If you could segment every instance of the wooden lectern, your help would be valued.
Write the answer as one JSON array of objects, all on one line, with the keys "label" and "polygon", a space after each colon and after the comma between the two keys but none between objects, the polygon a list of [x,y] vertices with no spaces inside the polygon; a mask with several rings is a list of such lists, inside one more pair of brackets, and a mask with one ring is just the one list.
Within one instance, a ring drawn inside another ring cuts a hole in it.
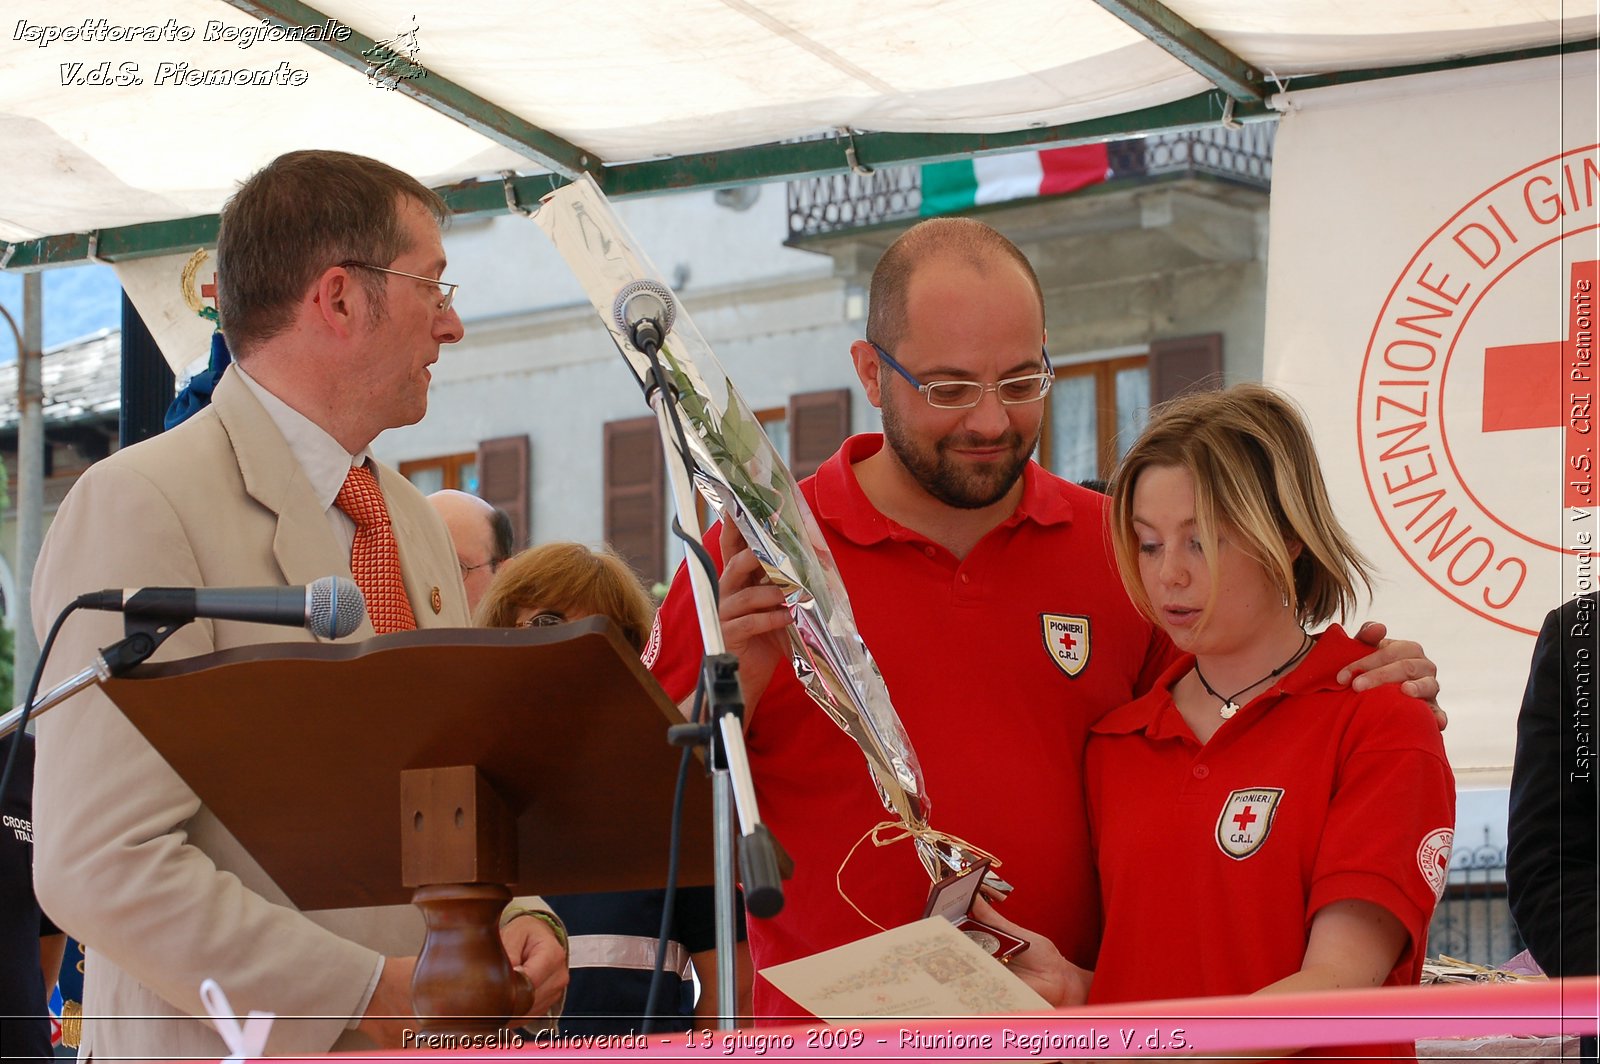
[{"label": "wooden lectern", "polygon": [[[109,696],[301,910],[416,903],[428,928],[413,983],[413,1002],[425,1033],[494,1031],[527,1008],[528,982],[508,967],[498,936],[498,916],[512,895],[647,889],[665,884],[672,799],[680,751],[667,743],[666,728],[683,719],[609,621],[596,617],[546,629],[435,629],[392,634],[359,643],[264,644],[140,668],[103,686]],[[712,882],[710,789],[697,766],[686,792],[679,882],[699,886]]]}]

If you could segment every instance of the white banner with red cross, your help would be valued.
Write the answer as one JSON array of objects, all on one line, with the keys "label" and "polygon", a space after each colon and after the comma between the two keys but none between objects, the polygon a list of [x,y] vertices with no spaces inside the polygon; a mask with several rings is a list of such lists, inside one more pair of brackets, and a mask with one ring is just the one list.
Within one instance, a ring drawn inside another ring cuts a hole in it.
[{"label": "white banner with red cross", "polygon": [[1264,378],[1294,395],[1309,413],[1338,515],[1380,571],[1374,601],[1363,616],[1386,622],[1394,635],[1420,640],[1440,669],[1444,705],[1452,714],[1445,741],[1461,782],[1502,782],[1513,755],[1516,717],[1535,636],[1548,610],[1595,586],[1596,462],[1594,319],[1600,284],[1600,132],[1597,128],[1595,52],[1298,93],[1290,90],[1275,146]]},{"label": "white banner with red cross", "polygon": [[193,252],[116,262],[117,277],[175,374],[182,379],[187,369],[205,366],[217,320],[215,251],[209,249],[197,249]]}]

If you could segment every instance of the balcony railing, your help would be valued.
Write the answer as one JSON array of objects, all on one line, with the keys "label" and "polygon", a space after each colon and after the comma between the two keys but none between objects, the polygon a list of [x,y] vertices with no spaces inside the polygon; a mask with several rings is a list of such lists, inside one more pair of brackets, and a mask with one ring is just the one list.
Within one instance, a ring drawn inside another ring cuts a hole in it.
[{"label": "balcony railing", "polygon": [[[1233,129],[1216,128],[1115,141],[1108,143],[1109,181],[1173,175],[1203,176],[1265,191],[1270,188],[1275,122],[1251,123]],[[882,168],[865,175],[839,174],[788,182],[789,234],[791,240],[868,226],[913,220],[921,208],[921,168],[916,166]]]},{"label": "balcony railing", "polygon": [[1486,966],[1501,965],[1525,947],[1511,917],[1506,897],[1504,848],[1487,843],[1477,847],[1458,846],[1451,856],[1445,893],[1434,913],[1429,930],[1426,951],[1428,956],[1444,955]]}]

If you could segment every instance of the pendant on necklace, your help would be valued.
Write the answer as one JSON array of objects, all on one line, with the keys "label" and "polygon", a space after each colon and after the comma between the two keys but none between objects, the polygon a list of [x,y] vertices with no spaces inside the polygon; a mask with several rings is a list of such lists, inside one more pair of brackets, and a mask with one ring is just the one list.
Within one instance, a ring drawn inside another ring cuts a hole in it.
[{"label": "pendant on necklace", "polygon": [[1238,711],[1240,707],[1232,701],[1227,701],[1221,707],[1219,711],[1222,719],[1225,720],[1231,719]]}]

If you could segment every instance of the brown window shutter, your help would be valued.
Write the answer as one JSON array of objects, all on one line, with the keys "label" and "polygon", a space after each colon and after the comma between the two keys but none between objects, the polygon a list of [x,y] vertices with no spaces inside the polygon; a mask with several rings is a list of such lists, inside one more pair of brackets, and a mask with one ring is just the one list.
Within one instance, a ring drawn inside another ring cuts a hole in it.
[{"label": "brown window shutter", "polygon": [[1189,392],[1221,389],[1223,385],[1223,364],[1222,337],[1219,332],[1199,336],[1152,341],[1149,354],[1151,397],[1152,406]]},{"label": "brown window shutter", "polygon": [[851,394],[848,388],[796,394],[791,397],[787,416],[789,427],[790,470],[797,480],[812,475],[823,462],[834,454],[850,433],[850,404]]},{"label": "brown window shutter", "polygon": [[666,581],[665,564],[666,507],[664,459],[655,417],[649,416],[605,423],[604,428],[604,539],[627,561],[647,587]]},{"label": "brown window shutter", "polygon": [[477,452],[478,492],[481,498],[509,514],[513,531],[514,549],[520,550],[529,544],[530,502],[529,437],[525,434],[481,441]]}]

